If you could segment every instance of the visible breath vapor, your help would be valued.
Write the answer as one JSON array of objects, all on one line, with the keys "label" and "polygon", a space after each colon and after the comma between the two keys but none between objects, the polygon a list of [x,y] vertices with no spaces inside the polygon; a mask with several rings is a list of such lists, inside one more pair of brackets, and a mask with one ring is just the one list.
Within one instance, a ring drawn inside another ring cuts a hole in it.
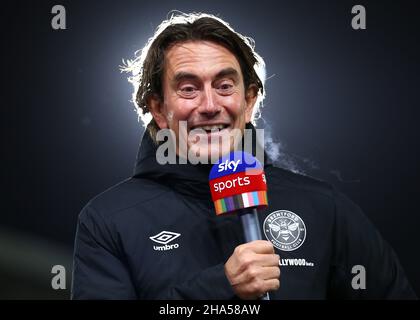
[{"label": "visible breath vapor", "polygon": [[342,183],[359,183],[361,179],[344,179],[340,170],[336,169],[330,169],[327,171],[322,170],[319,165],[315,160],[301,156],[288,152],[285,144],[280,141],[275,141],[273,137],[270,125],[261,116],[260,119],[264,124],[264,145],[265,151],[274,164],[277,166],[296,173],[304,175],[309,175],[308,171],[317,176],[323,176],[332,175],[338,181]]},{"label": "visible breath vapor", "polygon": [[271,128],[267,122],[261,117],[260,120],[264,121],[264,147],[267,154],[274,164],[287,170],[294,172],[294,173],[305,174],[305,172],[297,162],[295,158],[287,153],[284,145],[280,142],[275,142],[272,136]]}]

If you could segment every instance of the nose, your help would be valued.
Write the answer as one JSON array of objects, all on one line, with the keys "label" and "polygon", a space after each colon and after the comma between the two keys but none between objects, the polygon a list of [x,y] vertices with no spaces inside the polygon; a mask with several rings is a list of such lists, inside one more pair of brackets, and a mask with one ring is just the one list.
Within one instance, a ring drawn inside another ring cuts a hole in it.
[{"label": "nose", "polygon": [[207,116],[208,117],[213,117],[219,113],[220,113],[221,109],[221,107],[217,101],[217,98],[215,98],[215,94],[212,89],[213,88],[207,88],[204,92],[202,101],[199,109],[200,113]]}]

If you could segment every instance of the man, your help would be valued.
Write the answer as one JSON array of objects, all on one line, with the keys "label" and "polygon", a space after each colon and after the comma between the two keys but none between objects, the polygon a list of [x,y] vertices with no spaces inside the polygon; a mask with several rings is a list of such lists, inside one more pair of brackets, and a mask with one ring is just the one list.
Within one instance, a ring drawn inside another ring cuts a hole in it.
[{"label": "man", "polygon": [[[264,239],[244,244],[244,236],[237,215],[216,217],[208,184],[210,166],[204,163],[194,164],[188,160],[188,155],[199,155],[200,159],[211,159],[213,154],[224,155],[238,147],[237,139],[246,128],[253,129],[252,123],[263,93],[263,84],[255,70],[262,60],[254,51],[250,40],[236,33],[219,18],[202,14],[180,14],[163,23],[135,61],[130,62],[127,69],[133,72],[131,80],[135,86],[134,98],[143,118],[152,116],[142,140],[134,176],[106,191],[89,202],[80,214],[75,245],[72,299],[258,299],[269,291],[271,299],[382,298],[416,298],[395,255],[356,205],[325,183],[272,166],[268,161],[264,162],[268,188],[269,207],[258,213]],[[176,154],[176,164],[161,164],[157,155],[162,144],[158,133],[167,128],[173,133],[172,149]],[[360,270],[359,278],[355,282],[353,270]]]}]

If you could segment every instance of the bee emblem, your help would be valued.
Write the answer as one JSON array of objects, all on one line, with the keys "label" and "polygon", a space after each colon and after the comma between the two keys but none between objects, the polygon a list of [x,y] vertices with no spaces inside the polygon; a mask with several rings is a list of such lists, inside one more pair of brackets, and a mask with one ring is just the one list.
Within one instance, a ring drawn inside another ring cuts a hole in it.
[{"label": "bee emblem", "polygon": [[275,224],[269,224],[269,226],[274,232],[278,232],[278,236],[276,238],[277,240],[280,236],[286,241],[288,241],[291,236],[293,239],[297,239],[296,238],[293,234],[293,232],[297,230],[299,224],[295,222],[293,224],[292,221],[286,222],[285,220],[281,220],[279,225]]},{"label": "bee emblem", "polygon": [[283,251],[292,251],[297,249],[304,243],[306,236],[306,226],[301,218],[293,212],[285,210],[278,210],[268,215],[264,222],[264,233],[267,239],[271,241],[275,247]]}]

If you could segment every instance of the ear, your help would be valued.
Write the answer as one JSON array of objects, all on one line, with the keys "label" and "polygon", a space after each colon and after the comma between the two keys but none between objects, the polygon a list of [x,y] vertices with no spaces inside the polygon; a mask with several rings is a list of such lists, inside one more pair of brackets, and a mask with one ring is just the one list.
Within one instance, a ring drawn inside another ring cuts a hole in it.
[{"label": "ear", "polygon": [[245,112],[246,122],[251,122],[252,118],[252,115],[255,104],[257,100],[258,94],[258,89],[256,85],[255,84],[251,84],[246,91],[245,96],[246,104],[245,108]]},{"label": "ear", "polygon": [[161,130],[169,127],[166,116],[165,116],[162,99],[158,96],[158,95],[154,94],[149,97],[148,96],[147,103],[148,107],[155,121]]}]

